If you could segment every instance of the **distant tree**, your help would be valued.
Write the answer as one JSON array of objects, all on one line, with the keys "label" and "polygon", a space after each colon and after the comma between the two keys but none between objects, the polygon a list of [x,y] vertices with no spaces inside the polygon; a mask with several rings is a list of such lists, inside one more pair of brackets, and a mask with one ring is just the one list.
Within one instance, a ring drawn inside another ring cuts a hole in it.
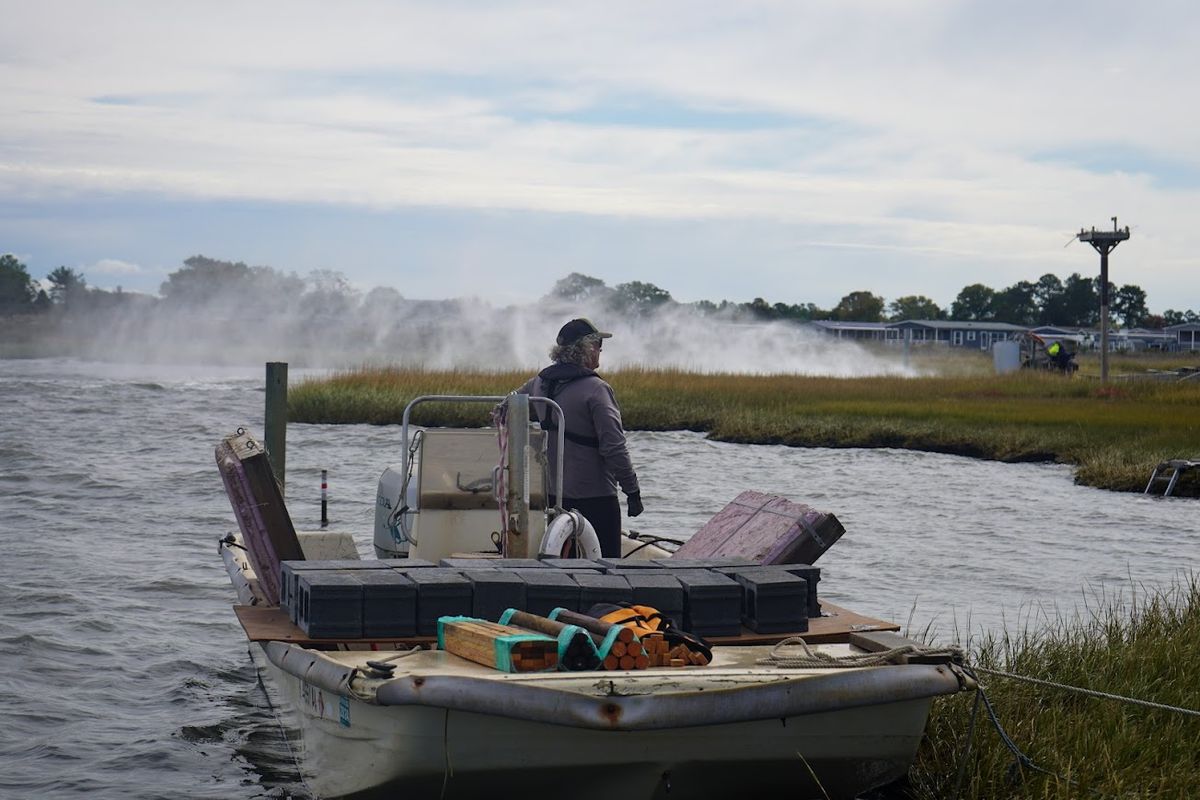
[{"label": "distant tree", "polygon": [[318,269],[310,272],[305,282],[307,289],[300,300],[300,307],[303,312],[311,316],[320,316],[344,319],[356,308],[359,302],[358,293],[343,273],[326,269]]},{"label": "distant tree", "polygon": [[299,298],[305,289],[305,283],[294,275],[281,273],[269,267],[250,267],[242,262],[227,262],[198,255],[185,259],[183,268],[169,274],[167,281],[161,285],[160,292],[168,303],[198,305],[216,301],[232,302],[238,300],[254,305],[261,311],[275,310],[286,307],[290,302]]},{"label": "distant tree", "polygon": [[842,321],[877,322],[882,321],[885,304],[885,299],[868,291],[854,291],[843,297],[839,303],[832,311],[833,318]]},{"label": "distant tree", "polygon": [[1066,324],[1063,319],[1065,311],[1064,286],[1061,280],[1055,275],[1048,273],[1040,277],[1035,285],[1034,298],[1039,310],[1037,321],[1041,324]]},{"label": "distant tree", "polygon": [[1145,317],[1142,323],[1143,327],[1154,330],[1161,330],[1166,327],[1166,321],[1163,315],[1151,314]]},{"label": "distant tree", "polygon": [[923,295],[910,295],[894,299],[888,306],[890,321],[919,320],[937,320],[943,318],[943,312],[935,302]]},{"label": "distant tree", "polygon": [[757,297],[749,303],[743,304],[743,309],[756,319],[763,320],[772,320],[778,318],[778,314],[775,307],[767,303],[762,297]]},{"label": "distant tree", "polygon": [[778,318],[796,321],[810,321],[814,319],[827,318],[830,312],[821,309],[812,302],[798,304],[792,304],[776,303],[773,307]]},{"label": "distant tree", "polygon": [[64,266],[59,266],[47,275],[47,279],[51,284],[50,298],[54,303],[67,307],[71,306],[76,298],[86,291],[87,285],[83,274],[71,268]]},{"label": "distant tree", "polygon": [[1200,321],[1200,315],[1191,310],[1177,311],[1169,308],[1163,315],[1166,326]]},{"label": "distant tree", "polygon": [[994,294],[991,305],[992,319],[1017,325],[1032,326],[1038,322],[1039,310],[1036,298],[1037,285],[1028,281],[1020,281]]},{"label": "distant tree", "polygon": [[24,264],[11,254],[2,254],[0,258],[0,314],[26,313],[34,310],[34,303],[37,297],[37,289]]},{"label": "distant tree", "polygon": [[606,299],[612,292],[602,280],[579,273],[574,272],[556,282],[550,293],[549,297],[576,303]]},{"label": "distant tree", "polygon": [[691,307],[702,314],[709,314],[716,313],[720,308],[713,302],[706,300],[700,300],[690,304]]},{"label": "distant tree", "polygon": [[673,301],[669,293],[653,284],[639,281],[635,281],[617,285],[611,303],[619,310],[636,314],[649,312]]},{"label": "distant tree", "polygon": [[1122,324],[1126,327],[1137,327],[1146,326],[1150,315],[1146,303],[1146,292],[1136,285],[1123,285],[1110,294],[1110,304],[1113,314],[1122,320]]},{"label": "distant tree", "polygon": [[252,286],[252,272],[245,263],[222,261],[199,255],[187,258],[182,269],[169,273],[167,280],[160,287],[160,294],[170,302],[196,303],[207,302],[232,291],[245,291]]},{"label": "distant tree", "polygon": [[968,321],[984,321],[993,319],[992,305],[995,294],[994,290],[982,284],[977,283],[964,287],[957,296],[951,307],[951,318],[955,320]]},{"label": "distant tree", "polygon": [[1073,273],[1064,281],[1059,324],[1084,327],[1099,324],[1099,294],[1094,280],[1082,276],[1078,273]]}]

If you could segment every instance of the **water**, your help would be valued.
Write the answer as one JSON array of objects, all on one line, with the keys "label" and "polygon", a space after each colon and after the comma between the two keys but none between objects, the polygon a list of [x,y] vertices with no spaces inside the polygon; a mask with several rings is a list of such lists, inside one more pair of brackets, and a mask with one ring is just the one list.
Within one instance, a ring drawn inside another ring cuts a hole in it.
[{"label": "water", "polygon": [[[0,797],[187,798],[303,797],[230,607],[233,595],[216,548],[216,539],[236,526],[212,457],[215,443],[241,425],[261,433],[263,369],[176,369],[38,360],[0,362],[0,505],[4,550],[0,573]],[[1042,614],[1081,608],[1091,592],[1128,592],[1131,583],[1162,584],[1195,565],[1200,503],[1102,492],[1072,485],[1070,468],[1053,465],[1008,465],[905,451],[801,449],[718,444],[691,433],[634,433],[630,445],[643,482],[647,512],[634,522],[643,531],[685,537],[745,488],[780,494],[838,514],[848,532],[823,559],[823,598],[943,636],[1041,621]],[[318,527],[320,469],[329,468],[333,527],[353,531],[361,554],[369,554],[375,483],[386,462],[398,460],[398,428],[294,425],[288,439],[288,504],[299,529]]]}]

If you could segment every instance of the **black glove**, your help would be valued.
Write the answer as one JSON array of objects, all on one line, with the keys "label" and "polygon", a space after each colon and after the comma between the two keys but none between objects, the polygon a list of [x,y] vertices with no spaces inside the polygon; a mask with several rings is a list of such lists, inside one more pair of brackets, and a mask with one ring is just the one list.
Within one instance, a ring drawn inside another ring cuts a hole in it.
[{"label": "black glove", "polygon": [[636,492],[627,495],[627,501],[628,517],[633,518],[639,516],[644,509],[641,499],[640,492]]}]

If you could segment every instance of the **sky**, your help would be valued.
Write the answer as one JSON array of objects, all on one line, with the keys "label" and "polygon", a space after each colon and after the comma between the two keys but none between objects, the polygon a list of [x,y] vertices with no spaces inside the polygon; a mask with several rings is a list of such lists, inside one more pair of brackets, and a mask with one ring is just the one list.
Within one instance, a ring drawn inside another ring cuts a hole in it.
[{"label": "sky", "polygon": [[647,280],[680,300],[810,302],[827,309],[851,291],[868,290],[889,299],[917,293],[948,307],[962,287],[979,282],[997,289],[1047,273],[1098,275],[1099,256],[1072,237],[1085,227],[1131,226],[1131,237],[1110,258],[1110,281],[1145,288],[1151,311],[1200,309],[1200,262],[1189,232],[1200,204],[1199,5],[1183,2],[951,2],[947,0],[779,2],[89,2],[0,0],[0,252],[15,253],[38,279],[62,264],[81,271],[91,286],[154,293],[193,254],[296,272],[339,270],[360,290],[386,285],[413,299],[474,297],[501,305],[534,301],[572,271],[617,284]]}]

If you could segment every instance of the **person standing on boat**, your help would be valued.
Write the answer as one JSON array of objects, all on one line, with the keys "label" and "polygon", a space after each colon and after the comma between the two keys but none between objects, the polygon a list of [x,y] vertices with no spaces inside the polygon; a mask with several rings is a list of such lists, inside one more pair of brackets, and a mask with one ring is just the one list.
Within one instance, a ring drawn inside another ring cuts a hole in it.
[{"label": "person standing on boat", "polygon": [[[621,415],[612,387],[597,374],[603,340],[612,337],[611,333],[601,331],[587,318],[575,318],[562,326],[550,354],[553,363],[523,385],[518,391],[534,397],[546,397],[558,403],[565,417],[565,445],[562,507],[579,511],[592,525],[596,531],[604,558],[620,558],[621,513],[617,488],[626,494],[628,517],[637,517],[643,510],[638,481],[627,447]],[[555,431],[558,418],[551,412],[537,410],[543,429]],[[557,437],[552,434],[549,445],[550,464],[556,463]],[[550,486],[551,496],[557,495],[558,487]]]}]

